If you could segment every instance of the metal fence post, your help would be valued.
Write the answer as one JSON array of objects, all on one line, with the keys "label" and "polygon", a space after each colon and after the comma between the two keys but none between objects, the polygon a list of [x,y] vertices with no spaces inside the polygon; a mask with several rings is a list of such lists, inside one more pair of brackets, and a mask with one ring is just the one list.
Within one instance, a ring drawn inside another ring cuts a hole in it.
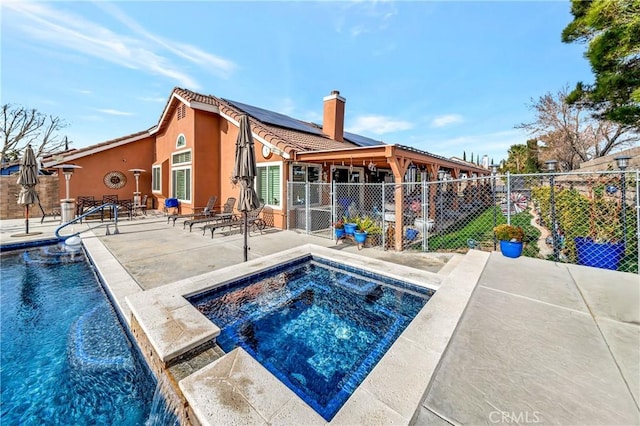
[{"label": "metal fence post", "polygon": [[506,211],[507,217],[507,224],[511,225],[511,211],[512,207],[511,190],[511,175],[509,171],[506,172],[507,188],[507,213]]},{"label": "metal fence post", "polygon": [[551,230],[552,237],[553,251],[554,260],[557,261],[559,260],[559,242],[557,225],[556,221],[555,200],[554,175],[555,170],[557,162],[556,160],[550,160],[546,162],[548,171],[550,172],[549,178],[550,190],[550,196]]},{"label": "metal fence post", "polygon": [[305,224],[306,233],[309,234],[311,233],[311,223],[310,200],[310,187],[311,183],[306,181],[305,186],[305,218],[306,226]]},{"label": "metal fence post", "polygon": [[427,236],[428,220],[429,219],[428,214],[429,209],[428,202],[429,199],[427,191],[428,191],[426,180],[425,182],[424,177],[421,183],[422,187],[421,192],[422,198],[421,203],[422,209],[422,213],[421,211],[423,221],[422,224],[422,237],[423,235],[422,249],[424,252],[428,251],[428,240]]},{"label": "metal fence post", "polygon": [[385,213],[386,208],[385,207],[386,201],[385,192],[386,184],[383,182],[381,183],[382,187],[382,210],[381,208],[382,216],[382,244],[383,250],[386,250],[386,231],[385,227],[386,223],[385,219],[386,211]]},{"label": "metal fence post", "polygon": [[331,185],[330,195],[331,203],[331,230],[333,237],[334,241],[336,239],[335,226],[334,224],[336,220],[336,190],[335,185],[336,185],[335,181],[332,180]]},{"label": "metal fence post", "polygon": [[638,255],[638,273],[640,276],[640,170],[636,170],[636,251]]},{"label": "metal fence post", "polygon": [[495,228],[497,225],[496,199],[496,187],[497,169],[495,165],[491,165],[492,169],[492,186],[493,220],[493,241],[494,251],[498,250],[497,249],[497,237],[495,232]]}]

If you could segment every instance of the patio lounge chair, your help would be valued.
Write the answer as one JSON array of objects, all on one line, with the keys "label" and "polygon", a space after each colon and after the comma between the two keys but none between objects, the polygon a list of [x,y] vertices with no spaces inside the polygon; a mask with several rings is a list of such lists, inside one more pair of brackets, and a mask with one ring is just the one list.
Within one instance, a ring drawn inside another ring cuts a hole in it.
[{"label": "patio lounge chair", "polygon": [[217,196],[211,196],[208,201],[205,207],[194,207],[194,213],[186,214],[173,214],[169,215],[167,219],[167,224],[171,220],[173,220],[173,227],[177,219],[184,218],[189,218],[191,219],[208,217],[215,213],[214,207],[217,200]]},{"label": "patio lounge chair", "polygon": [[214,221],[218,222],[221,221],[231,221],[235,218],[233,212],[234,206],[236,202],[236,198],[233,197],[229,197],[223,206],[221,211],[215,212],[211,215],[204,217],[187,220],[183,223],[183,230],[189,224],[189,231],[191,232],[193,225],[197,223],[204,223]]},{"label": "patio lounge chair", "polygon": [[[244,224],[244,217],[242,216],[231,220],[205,225],[203,232],[204,236],[207,230],[211,230],[211,238],[213,238],[215,230],[221,228],[228,227],[231,229],[238,226],[242,231]],[[247,213],[247,222],[248,226],[258,229],[262,234],[262,230],[266,227],[266,222],[261,218],[259,216],[265,206],[262,203],[258,208]]]}]

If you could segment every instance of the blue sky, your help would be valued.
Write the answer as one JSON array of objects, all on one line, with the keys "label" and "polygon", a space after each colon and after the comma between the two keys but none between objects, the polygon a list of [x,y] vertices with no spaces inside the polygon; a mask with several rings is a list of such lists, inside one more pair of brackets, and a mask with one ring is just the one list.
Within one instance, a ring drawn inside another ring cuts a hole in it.
[{"label": "blue sky", "polygon": [[569,1],[422,2],[206,2],[2,2],[2,53],[1,102],[17,104],[61,117],[70,125],[63,131],[78,149],[155,126],[173,87],[177,86],[261,107],[317,123],[322,122],[322,98],[337,89],[346,99],[346,130],[386,142],[408,145],[444,156],[487,155],[496,161],[506,157],[509,145],[526,142],[527,135],[513,126],[535,119],[528,105],[539,96],[579,81],[593,81],[583,45],[565,45],[559,40],[562,29],[572,20]]}]

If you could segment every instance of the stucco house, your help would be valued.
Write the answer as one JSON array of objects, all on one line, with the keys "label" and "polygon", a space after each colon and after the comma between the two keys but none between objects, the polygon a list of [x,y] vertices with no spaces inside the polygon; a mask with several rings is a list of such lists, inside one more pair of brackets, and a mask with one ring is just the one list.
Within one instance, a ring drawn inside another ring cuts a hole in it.
[{"label": "stucco house", "polygon": [[[238,189],[231,181],[239,119],[244,113],[249,116],[255,143],[258,171],[255,189],[273,213],[273,226],[286,229],[287,181],[312,182],[402,182],[407,179],[409,167],[426,174],[428,180],[435,180],[439,169],[444,169],[455,179],[465,175],[485,176],[491,174],[486,168],[436,155],[407,146],[387,143],[344,131],[346,101],[337,90],[323,98],[323,121],[321,125],[302,121],[282,114],[234,101],[201,94],[182,88],[174,87],[156,125],[149,129],[91,146],[43,159],[43,166],[48,167],[64,164],[73,164],[83,167],[75,169],[70,185],[70,197],[89,196],[99,199],[108,194],[118,195],[120,199],[131,199],[136,185],[132,169],[146,170],[139,177],[139,192],[147,194],[154,207],[161,207],[167,198],[179,198],[182,213],[188,213],[197,207],[206,205],[210,196],[217,195],[220,205],[229,197],[237,197]],[[65,198],[65,184],[61,183],[60,198]],[[415,173],[408,178],[420,180]]]}]

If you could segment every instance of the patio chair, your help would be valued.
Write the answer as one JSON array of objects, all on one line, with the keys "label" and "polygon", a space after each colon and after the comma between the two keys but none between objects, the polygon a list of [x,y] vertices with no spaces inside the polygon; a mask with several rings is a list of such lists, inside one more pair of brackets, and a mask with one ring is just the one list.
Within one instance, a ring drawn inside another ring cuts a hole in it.
[{"label": "patio chair", "polygon": [[191,218],[191,219],[208,217],[215,213],[215,209],[214,207],[217,200],[217,196],[211,196],[208,201],[206,207],[195,207],[193,213],[187,214],[172,214],[168,216],[167,221],[168,225],[170,220],[173,220],[173,227],[177,219],[184,218]]},{"label": "patio chair", "polygon": [[41,225],[43,223],[46,216],[52,216],[55,220],[56,216],[61,216],[61,213],[60,206],[54,206],[50,211],[46,212],[41,203],[39,201],[38,205],[42,213],[41,222],[40,220]]},{"label": "patio chair", "polygon": [[204,223],[214,221],[218,222],[221,221],[230,221],[234,219],[234,215],[233,210],[237,199],[233,197],[229,197],[223,206],[221,211],[215,212],[211,215],[204,217],[187,220],[183,223],[183,230],[188,224],[190,233],[194,224],[200,223]]},{"label": "patio chair", "polygon": [[[227,221],[223,221],[216,223],[204,225],[203,234],[204,236],[209,229],[211,232],[211,238],[213,238],[215,230],[226,227],[232,228],[239,227],[243,233],[244,217],[240,216]],[[248,226],[254,229],[258,229],[262,235],[262,231],[266,226],[266,222],[259,216],[264,208],[264,204],[261,204],[258,208],[247,213],[247,222]]]},{"label": "patio chair", "polygon": [[[114,204],[118,204],[118,195],[116,194],[110,194],[108,195],[103,195],[102,200],[102,204],[112,203]],[[101,212],[101,221],[105,220],[104,219],[104,209],[102,209]],[[108,210],[109,214],[109,218],[111,221],[112,217],[112,210],[110,209]]]},{"label": "patio chair", "polygon": [[76,197],[76,216],[79,216],[83,214],[86,208],[87,209],[93,207],[95,202],[94,196],[83,196],[81,195]]},{"label": "patio chair", "polygon": [[134,215],[138,212],[142,212],[146,217],[147,213],[147,205],[148,195],[146,194],[142,196],[142,198],[139,205],[134,205]]}]

